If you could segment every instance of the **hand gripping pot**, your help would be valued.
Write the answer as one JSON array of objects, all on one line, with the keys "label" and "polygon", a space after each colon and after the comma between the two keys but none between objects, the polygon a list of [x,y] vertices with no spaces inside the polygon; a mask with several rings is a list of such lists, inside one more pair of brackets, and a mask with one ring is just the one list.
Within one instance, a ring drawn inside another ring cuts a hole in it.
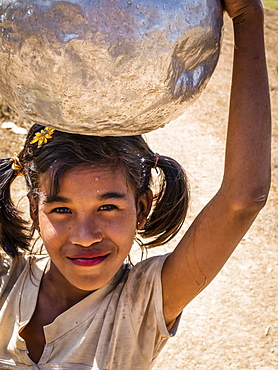
[{"label": "hand gripping pot", "polygon": [[124,135],[141,134],[163,126],[183,113],[187,105],[194,101],[206,85],[216,65],[219,55],[222,24],[222,10],[219,0],[67,0],[0,0],[0,93],[11,107],[32,121],[68,132],[99,135]]}]

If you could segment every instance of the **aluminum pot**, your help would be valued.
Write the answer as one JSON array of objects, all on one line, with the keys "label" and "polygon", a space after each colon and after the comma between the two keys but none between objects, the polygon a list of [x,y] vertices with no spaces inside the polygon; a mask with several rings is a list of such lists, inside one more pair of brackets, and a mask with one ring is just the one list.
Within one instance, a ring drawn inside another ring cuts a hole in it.
[{"label": "aluminum pot", "polygon": [[141,134],[163,126],[183,113],[187,105],[194,101],[205,87],[216,65],[219,56],[222,24],[222,10],[219,0],[27,0],[0,0],[0,93],[9,106],[32,121],[68,132],[99,135],[124,135]]}]

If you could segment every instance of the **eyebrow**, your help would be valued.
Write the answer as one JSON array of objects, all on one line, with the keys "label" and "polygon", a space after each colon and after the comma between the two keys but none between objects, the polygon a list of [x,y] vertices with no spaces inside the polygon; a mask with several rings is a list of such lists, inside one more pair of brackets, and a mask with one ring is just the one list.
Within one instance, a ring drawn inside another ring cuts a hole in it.
[{"label": "eyebrow", "polygon": [[97,198],[101,200],[104,200],[116,198],[126,198],[127,196],[128,195],[124,193],[112,192],[107,192],[109,193],[100,194]]},{"label": "eyebrow", "polygon": [[[106,192],[108,193],[100,194],[97,197],[98,200],[119,199],[123,199],[127,197],[127,194],[123,193],[113,192]],[[56,203],[64,203],[68,204],[72,201],[68,198],[57,195],[50,197],[46,196],[45,199],[44,203],[47,204],[58,202]]]},{"label": "eyebrow", "polygon": [[50,197],[46,195],[45,197],[44,204],[48,204],[56,202],[61,203],[69,203],[71,202],[70,199],[69,199],[65,197],[58,196],[58,195]]}]

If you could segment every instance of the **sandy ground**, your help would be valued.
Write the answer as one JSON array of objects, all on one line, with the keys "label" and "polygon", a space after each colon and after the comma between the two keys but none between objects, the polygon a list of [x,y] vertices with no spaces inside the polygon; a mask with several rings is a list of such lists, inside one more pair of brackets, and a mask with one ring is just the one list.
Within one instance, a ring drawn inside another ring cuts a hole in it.
[{"label": "sandy ground", "polygon": [[[278,90],[278,11],[266,10],[266,40],[273,114],[273,180],[268,203],[255,222],[226,265],[216,278],[184,311],[178,333],[175,338],[171,339],[157,360],[153,370],[185,369],[194,370],[256,369],[265,370],[278,370],[278,344],[277,297],[278,263],[277,239],[278,233]],[[164,128],[146,135],[148,142],[158,152],[172,156],[181,162],[187,171],[191,186],[191,204],[188,218],[181,232],[169,246],[150,251],[149,255],[167,252],[174,247],[182,232],[186,230],[196,215],[217,190],[220,184],[223,171],[223,162],[232,60],[232,35],[230,21],[226,20],[221,57],[216,70],[207,88],[198,101],[186,111],[184,115]],[[22,135],[17,135],[0,128],[2,138],[0,148],[1,156],[11,156],[14,150],[18,150],[23,140]],[[17,183],[16,188],[19,198],[22,193],[21,185]]]}]

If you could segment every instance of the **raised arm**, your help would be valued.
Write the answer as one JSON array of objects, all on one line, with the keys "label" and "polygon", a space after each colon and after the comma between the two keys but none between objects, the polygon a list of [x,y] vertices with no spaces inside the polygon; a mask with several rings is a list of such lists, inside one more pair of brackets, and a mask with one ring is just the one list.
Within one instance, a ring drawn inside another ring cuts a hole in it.
[{"label": "raised arm", "polygon": [[167,324],[171,323],[186,305],[216,276],[252,223],[261,209],[265,205],[270,185],[270,160],[271,120],[269,90],[265,57],[263,29],[263,10],[259,0],[226,0],[223,6],[233,20],[235,39],[233,74],[231,92],[224,176],[220,189],[215,196],[202,211],[195,220],[176,248],[166,261],[162,273],[163,298],[164,302],[164,315]]}]

